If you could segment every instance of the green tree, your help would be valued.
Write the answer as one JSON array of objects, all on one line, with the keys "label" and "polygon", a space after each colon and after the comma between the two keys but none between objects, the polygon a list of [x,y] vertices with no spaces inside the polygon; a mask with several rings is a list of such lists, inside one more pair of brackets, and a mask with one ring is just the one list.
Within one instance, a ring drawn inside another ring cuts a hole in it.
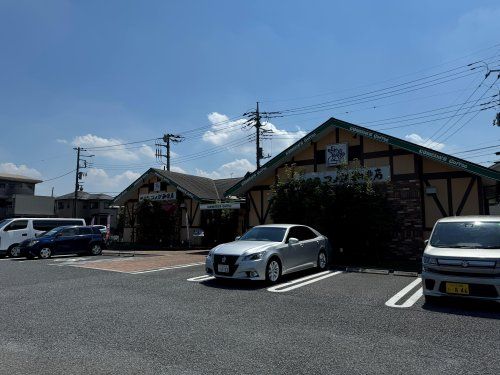
[{"label": "green tree", "polygon": [[365,171],[361,168],[355,168],[339,167],[336,179],[328,181],[322,181],[318,178],[312,179],[303,178],[302,173],[293,166],[286,168],[284,177],[277,180],[272,189],[270,214],[275,223],[291,223],[308,225],[327,235],[338,259],[346,261],[359,263],[367,261],[379,260],[383,255],[386,245],[391,238],[393,230],[393,213],[383,193],[374,186]]}]

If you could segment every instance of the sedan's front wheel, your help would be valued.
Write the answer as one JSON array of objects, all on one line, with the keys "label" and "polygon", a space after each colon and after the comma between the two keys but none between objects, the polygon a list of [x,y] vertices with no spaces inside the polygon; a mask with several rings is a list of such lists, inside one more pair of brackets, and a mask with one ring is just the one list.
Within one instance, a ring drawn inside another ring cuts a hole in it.
[{"label": "sedan's front wheel", "polygon": [[39,258],[43,259],[47,259],[51,257],[52,253],[50,248],[46,247],[47,248],[42,248],[39,252]]},{"label": "sedan's front wheel", "polygon": [[266,268],[266,279],[269,283],[274,284],[278,282],[281,276],[281,266],[280,262],[277,258],[273,258],[269,260],[269,261]]},{"label": "sedan's front wheel", "polygon": [[318,253],[318,258],[317,265],[318,269],[322,271],[326,269],[327,265],[327,258],[326,254],[324,250],[321,250],[319,254]]}]

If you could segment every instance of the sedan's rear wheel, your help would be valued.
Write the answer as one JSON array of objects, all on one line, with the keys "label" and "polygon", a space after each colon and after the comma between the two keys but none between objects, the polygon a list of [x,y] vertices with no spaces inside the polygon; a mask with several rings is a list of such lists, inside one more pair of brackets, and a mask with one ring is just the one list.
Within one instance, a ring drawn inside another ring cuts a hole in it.
[{"label": "sedan's rear wheel", "polygon": [[269,260],[269,261],[266,268],[266,279],[269,283],[274,284],[278,282],[281,276],[281,265],[278,259],[277,258],[273,258]]},{"label": "sedan's rear wheel", "polygon": [[8,251],[8,253],[11,258],[15,258],[19,257],[21,252],[20,247],[20,246],[16,244],[16,245],[11,246]]},{"label": "sedan's rear wheel", "polygon": [[100,245],[98,244],[92,244],[91,247],[91,255],[96,256],[101,254],[102,253],[102,249]]},{"label": "sedan's rear wheel", "polygon": [[47,259],[51,257],[52,253],[50,248],[46,247],[47,248],[42,248],[39,252],[39,258],[43,259]]},{"label": "sedan's rear wheel", "polygon": [[322,249],[318,255],[318,257],[317,266],[319,270],[325,270],[327,266],[327,259],[326,252],[323,250]]}]

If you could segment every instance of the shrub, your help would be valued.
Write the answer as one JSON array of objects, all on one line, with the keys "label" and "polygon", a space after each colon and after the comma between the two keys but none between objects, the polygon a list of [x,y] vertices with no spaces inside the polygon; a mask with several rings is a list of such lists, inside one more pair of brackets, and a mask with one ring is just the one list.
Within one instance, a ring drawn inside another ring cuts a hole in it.
[{"label": "shrub", "polygon": [[346,261],[352,261],[359,262],[367,260],[378,260],[382,256],[393,231],[393,215],[385,196],[372,184],[363,170],[358,168],[350,169],[343,167],[338,169],[337,178],[333,181],[322,181],[318,178],[312,179],[306,179],[293,166],[286,168],[284,177],[277,180],[272,187],[270,214],[275,223],[288,223],[308,225],[327,235],[334,250]]}]

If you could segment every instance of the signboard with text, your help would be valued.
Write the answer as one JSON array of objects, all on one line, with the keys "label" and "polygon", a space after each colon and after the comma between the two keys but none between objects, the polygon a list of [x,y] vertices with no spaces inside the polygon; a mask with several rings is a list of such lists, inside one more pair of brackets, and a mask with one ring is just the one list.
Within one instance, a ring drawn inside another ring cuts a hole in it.
[{"label": "signboard with text", "polygon": [[216,204],[201,204],[200,207],[201,210],[214,210],[233,209],[239,209],[240,207],[240,203],[218,203]]},{"label": "signboard with text", "polygon": [[172,201],[176,200],[176,192],[154,192],[156,193],[152,193],[144,194],[139,196],[139,201],[142,201],[146,199],[152,201]]},{"label": "signboard with text", "polygon": [[[348,173],[360,172],[365,174],[371,181],[375,183],[380,182],[389,182],[391,177],[390,172],[390,166],[382,166],[380,167],[369,167],[356,169],[352,169],[348,170]],[[318,178],[323,181],[335,182],[338,174],[337,171],[330,171],[326,172],[319,172],[305,173],[302,178],[309,179]]]},{"label": "signboard with text", "polygon": [[331,144],[327,146],[325,150],[326,156],[326,162],[327,166],[336,166],[343,165],[348,163],[348,144],[344,143],[340,143],[336,144]]}]

